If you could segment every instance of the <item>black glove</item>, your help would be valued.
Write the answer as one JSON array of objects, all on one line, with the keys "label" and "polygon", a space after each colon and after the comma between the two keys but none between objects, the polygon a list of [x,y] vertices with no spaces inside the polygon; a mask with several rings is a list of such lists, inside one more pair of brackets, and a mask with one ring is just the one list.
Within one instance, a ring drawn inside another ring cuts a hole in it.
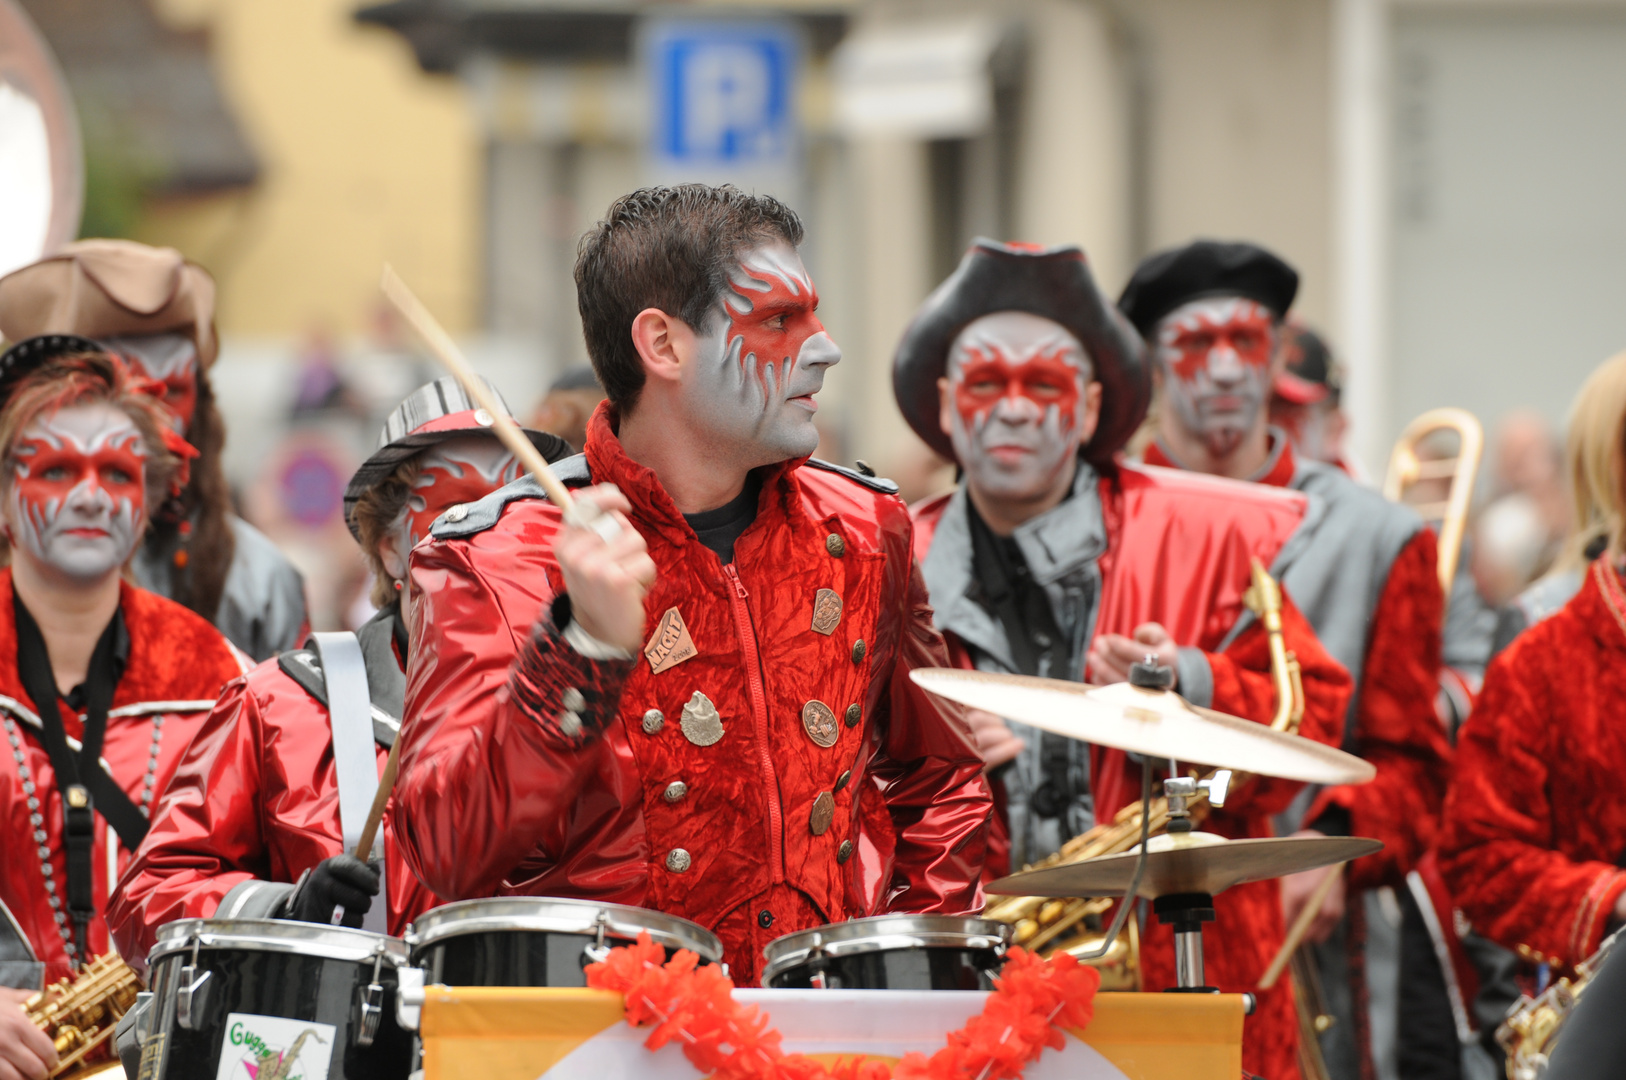
[{"label": "black glove", "polygon": [[342,925],[358,929],[380,887],[381,877],[377,862],[365,863],[350,855],[338,855],[324,860],[307,873],[287,902],[285,919],[330,925],[336,907],[343,905],[345,912]]}]

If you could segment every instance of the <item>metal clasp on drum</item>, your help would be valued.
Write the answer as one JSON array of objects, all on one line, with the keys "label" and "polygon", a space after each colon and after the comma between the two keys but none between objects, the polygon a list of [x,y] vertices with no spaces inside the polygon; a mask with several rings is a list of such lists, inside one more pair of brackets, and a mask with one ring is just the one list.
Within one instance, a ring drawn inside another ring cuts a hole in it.
[{"label": "metal clasp on drum", "polygon": [[183,1028],[196,1031],[201,1025],[205,999],[205,990],[212,973],[207,971],[199,975],[197,969],[201,937],[193,935],[190,962],[180,969],[176,1003],[176,1016],[178,1024]]},{"label": "metal clasp on drum", "polygon": [[595,919],[595,942],[583,948],[583,968],[589,963],[599,963],[607,960],[611,950],[606,944],[606,932],[610,919],[608,911],[600,910]]},{"label": "metal clasp on drum", "polygon": [[359,1019],[357,1024],[356,1045],[362,1048],[370,1047],[374,1042],[380,1026],[383,1010],[383,987],[379,980],[386,951],[385,943],[380,941],[374,949],[374,966],[370,985],[358,990]]},{"label": "metal clasp on drum", "polygon": [[809,980],[811,988],[818,989],[828,989],[828,983],[826,973],[828,966],[827,954],[820,935],[814,934],[808,955],[808,965],[812,973]]}]

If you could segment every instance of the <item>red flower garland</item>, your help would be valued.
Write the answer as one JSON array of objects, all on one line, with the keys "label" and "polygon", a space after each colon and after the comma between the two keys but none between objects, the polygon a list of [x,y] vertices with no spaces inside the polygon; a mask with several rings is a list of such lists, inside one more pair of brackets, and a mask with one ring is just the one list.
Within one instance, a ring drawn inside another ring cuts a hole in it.
[{"label": "red flower garland", "polygon": [[713,1080],[1013,1080],[1048,1047],[1063,1048],[1065,1029],[1084,1029],[1093,1017],[1093,1001],[1100,983],[1100,973],[1063,953],[1044,961],[1020,948],[1012,948],[981,1014],[948,1035],[947,1046],[930,1057],[911,1052],[895,1068],[860,1057],[842,1060],[830,1068],[798,1054],[786,1054],[781,1048],[781,1035],[755,1006],[743,1006],[732,1000],[733,983],[715,966],[699,966],[695,954],[685,949],[663,963],[664,951],[644,933],[635,945],[614,948],[607,959],[586,968],[588,986],[623,993],[626,1023],[634,1027],[654,1027],[644,1045],[653,1051],[677,1040],[690,1063]]}]

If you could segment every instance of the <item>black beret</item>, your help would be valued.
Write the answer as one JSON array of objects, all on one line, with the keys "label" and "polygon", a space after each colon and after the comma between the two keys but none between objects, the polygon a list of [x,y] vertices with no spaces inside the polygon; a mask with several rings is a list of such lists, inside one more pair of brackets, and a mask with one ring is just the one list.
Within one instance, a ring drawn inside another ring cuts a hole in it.
[{"label": "black beret", "polygon": [[1192,300],[1210,296],[1241,296],[1261,304],[1282,319],[1295,299],[1299,280],[1297,272],[1275,254],[1253,244],[1198,240],[1180,248],[1159,252],[1143,260],[1124,289],[1117,305],[1145,338],[1150,338],[1160,319]]},{"label": "black beret", "polygon": [[941,431],[937,380],[945,374],[949,350],[963,329],[978,318],[1003,311],[1021,311],[1047,318],[1063,326],[1082,343],[1103,390],[1101,417],[1095,433],[1080,451],[1093,464],[1106,464],[1141,424],[1149,404],[1152,385],[1140,338],[1097,287],[1082,250],[1076,247],[1039,248],[977,238],[955,271],[927,299],[906,330],[895,355],[893,378],[895,397],[909,426],[936,451],[951,460],[955,457],[950,439]]}]

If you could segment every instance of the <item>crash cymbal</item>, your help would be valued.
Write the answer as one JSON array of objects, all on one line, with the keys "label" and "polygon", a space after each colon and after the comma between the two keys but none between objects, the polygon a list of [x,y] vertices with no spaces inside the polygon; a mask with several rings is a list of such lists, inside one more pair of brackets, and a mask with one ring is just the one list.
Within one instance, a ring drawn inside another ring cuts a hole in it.
[{"label": "crash cymbal", "polygon": [[[1207,833],[1155,836],[1148,844],[1151,853],[1137,894],[1148,899],[1180,893],[1218,893],[1235,885],[1277,877],[1351,860],[1380,851],[1384,844],[1374,839],[1339,837],[1299,837],[1230,840]],[[1139,855],[1136,851],[1010,875],[987,886],[987,892],[1004,895],[1079,898],[1125,895],[1131,885]]]},{"label": "crash cymbal", "polygon": [[1275,731],[1262,724],[1192,705],[1172,691],[1140,688],[1124,683],[1096,687],[1068,681],[944,668],[911,671],[911,678],[928,692],[1029,725],[1076,739],[1163,759],[1228,768],[1277,777],[1331,785],[1366,783],[1375,776],[1375,767],[1360,758],[1306,738]]}]

